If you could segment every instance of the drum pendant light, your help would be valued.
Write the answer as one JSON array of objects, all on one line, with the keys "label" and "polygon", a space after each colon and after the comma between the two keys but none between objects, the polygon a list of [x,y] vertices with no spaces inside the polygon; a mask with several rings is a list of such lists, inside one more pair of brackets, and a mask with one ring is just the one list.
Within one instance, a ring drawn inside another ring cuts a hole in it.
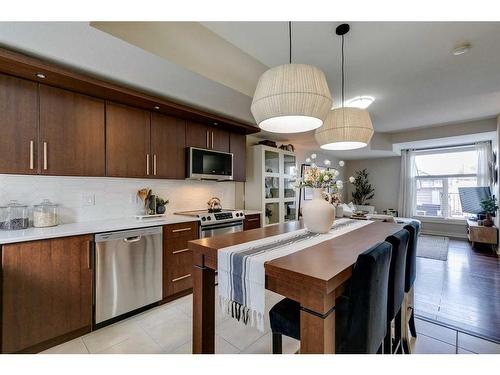
[{"label": "drum pendant light", "polygon": [[360,148],[367,146],[371,139],[374,132],[372,123],[368,111],[364,109],[344,106],[344,35],[348,32],[350,28],[348,24],[341,24],[336,29],[336,34],[342,37],[342,107],[331,110],[328,115],[323,125],[315,131],[315,136],[317,141],[322,149],[331,150],[348,150]]},{"label": "drum pendant light", "polygon": [[277,66],[268,70],[259,78],[251,106],[251,111],[260,128],[267,131],[277,133],[295,133],[313,130],[320,127],[331,109],[332,99],[324,73],[317,67],[304,64],[292,64],[292,49],[291,22],[289,22],[289,64]]}]

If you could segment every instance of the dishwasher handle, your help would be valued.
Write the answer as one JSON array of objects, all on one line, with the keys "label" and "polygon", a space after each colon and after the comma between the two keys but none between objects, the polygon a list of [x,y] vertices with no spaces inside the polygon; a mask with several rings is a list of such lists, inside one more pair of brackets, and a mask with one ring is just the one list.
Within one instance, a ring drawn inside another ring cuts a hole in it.
[{"label": "dishwasher handle", "polygon": [[132,243],[139,242],[142,238],[142,236],[138,235],[140,236],[128,237],[123,239],[124,242],[128,243]]}]

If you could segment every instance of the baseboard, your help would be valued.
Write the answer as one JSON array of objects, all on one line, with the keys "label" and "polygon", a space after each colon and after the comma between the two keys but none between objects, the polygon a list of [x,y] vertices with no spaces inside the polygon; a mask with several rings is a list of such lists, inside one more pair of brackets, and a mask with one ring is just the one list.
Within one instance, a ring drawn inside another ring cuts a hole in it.
[{"label": "baseboard", "polygon": [[426,230],[422,229],[421,234],[429,235],[442,236],[454,238],[465,239],[467,239],[467,234],[465,233],[453,233],[438,231],[434,231]]},{"label": "baseboard", "polygon": [[29,347],[15,352],[14,354],[35,354],[50,348],[71,340],[81,336],[90,332],[91,332],[91,325],[79,329],[48,340]]}]

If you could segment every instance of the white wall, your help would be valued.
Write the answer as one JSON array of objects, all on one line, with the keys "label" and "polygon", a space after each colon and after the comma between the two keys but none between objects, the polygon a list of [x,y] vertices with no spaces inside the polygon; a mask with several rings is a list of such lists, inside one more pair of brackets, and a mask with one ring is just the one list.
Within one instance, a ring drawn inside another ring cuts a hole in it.
[{"label": "white wall", "polygon": [[[206,203],[212,196],[218,196],[221,200],[224,208],[235,208],[235,182],[218,182],[183,180],[162,180],[140,179],[109,178],[71,177],[5,175],[0,175],[0,205],[4,205],[13,199],[29,205],[37,204],[43,199],[47,198],[59,204],[62,223],[129,217],[142,212],[142,204],[136,197],[137,190],[146,187],[151,188],[155,194],[171,201],[167,206],[167,213],[172,213],[177,211],[206,208]],[[95,205],[88,205],[82,201],[85,196],[95,197]]]},{"label": "white wall", "polygon": [[[369,181],[375,189],[375,196],[370,202],[375,208],[378,213],[382,213],[383,210],[390,208],[397,209],[398,203],[399,188],[400,182],[400,169],[401,157],[384,158],[359,160],[351,160],[347,162],[347,167],[346,171],[348,176],[355,176],[355,172],[366,168],[369,175]],[[352,201],[352,193],[355,187],[351,184],[347,184],[347,193],[346,202]]]}]

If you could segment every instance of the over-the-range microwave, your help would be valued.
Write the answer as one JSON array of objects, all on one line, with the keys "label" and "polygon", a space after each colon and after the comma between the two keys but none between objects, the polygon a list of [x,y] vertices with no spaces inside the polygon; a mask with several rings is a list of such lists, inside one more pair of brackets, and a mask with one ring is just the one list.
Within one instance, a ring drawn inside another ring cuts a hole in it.
[{"label": "over-the-range microwave", "polygon": [[193,147],[190,147],[186,149],[187,151],[187,178],[191,179],[206,180],[216,180],[220,181],[229,180],[233,180],[233,154],[229,153]]}]

